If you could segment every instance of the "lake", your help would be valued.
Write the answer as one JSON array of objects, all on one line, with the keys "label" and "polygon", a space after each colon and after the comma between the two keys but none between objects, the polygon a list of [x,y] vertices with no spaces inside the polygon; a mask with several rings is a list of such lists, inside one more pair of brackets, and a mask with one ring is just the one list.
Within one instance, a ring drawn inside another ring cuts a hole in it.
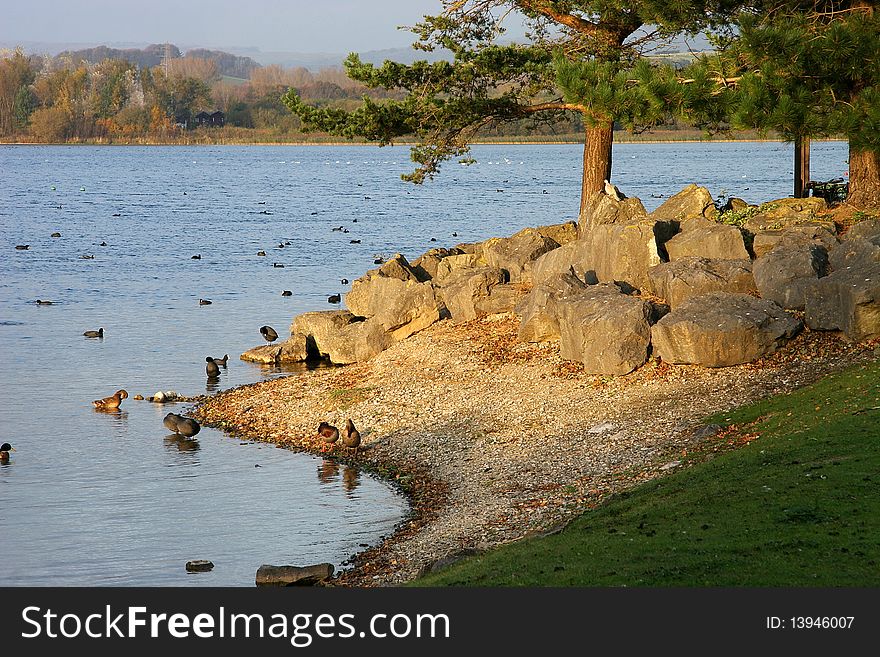
[{"label": "lake", "polygon": [[[354,553],[390,534],[408,512],[407,502],[392,486],[344,465],[260,443],[243,442],[206,427],[191,441],[170,436],[161,423],[166,412],[187,412],[186,404],[162,405],[127,398],[117,414],[97,413],[90,402],[121,389],[147,396],[164,389],[192,396],[297,372],[241,362],[240,353],[263,342],[258,329],[266,323],[285,336],[294,314],[335,307],[326,300],[373,266],[373,259],[399,252],[412,259],[429,248],[511,234],[522,228],[576,218],[582,150],[578,145],[475,146],[476,165],[447,164],[437,180],[416,187],[398,178],[409,169],[409,149],[365,146],[246,146],[158,147],[0,146],[0,351],[4,368],[0,384],[1,440],[16,447],[8,464],[0,464],[0,586],[252,586],[259,565],[330,562],[339,567]],[[639,196],[649,211],[690,182],[706,185],[714,195],[739,196],[754,204],[791,194],[792,145],[773,143],[616,144],[613,181],[629,196]],[[847,151],[844,142],[816,142],[812,149],[813,179],[825,180],[845,174]],[[215,383],[205,377],[205,357],[228,354],[229,363]],[[184,565],[189,559],[211,559],[216,567],[209,573],[186,574]],[[104,327],[103,339],[85,339],[82,332]]]}]

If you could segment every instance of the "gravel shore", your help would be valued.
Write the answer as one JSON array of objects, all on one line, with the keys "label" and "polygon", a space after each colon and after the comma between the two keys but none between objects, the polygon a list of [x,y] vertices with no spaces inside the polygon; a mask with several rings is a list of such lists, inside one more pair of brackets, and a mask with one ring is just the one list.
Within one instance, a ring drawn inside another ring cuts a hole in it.
[{"label": "gravel shore", "polygon": [[483,549],[556,527],[616,492],[675,469],[682,453],[695,447],[694,433],[705,417],[810,383],[839,368],[878,356],[875,344],[849,344],[836,334],[804,332],[775,354],[756,363],[720,369],[668,365],[653,359],[638,371],[620,378],[586,375],[579,364],[559,358],[558,343],[522,344],[516,341],[518,321],[513,315],[501,315],[456,325],[445,320],[395,345],[369,362],[338,368],[317,370],[225,391],[198,403],[192,414],[199,420],[241,436],[320,454],[325,449],[315,431],[322,420],[342,427],[350,417],[363,435],[362,449],[354,456],[341,447],[332,447],[331,456],[355,463],[398,483],[409,494],[414,512],[391,538],[364,552],[332,583],[347,586],[388,586],[409,581],[432,564],[455,555]]}]

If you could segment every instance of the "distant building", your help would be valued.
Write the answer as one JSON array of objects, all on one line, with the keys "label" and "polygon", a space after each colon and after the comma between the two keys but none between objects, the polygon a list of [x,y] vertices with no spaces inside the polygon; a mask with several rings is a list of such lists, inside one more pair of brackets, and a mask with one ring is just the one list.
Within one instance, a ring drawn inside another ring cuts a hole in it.
[{"label": "distant building", "polygon": [[203,111],[195,115],[194,122],[195,126],[222,127],[225,123],[225,114],[220,110],[210,113]]}]

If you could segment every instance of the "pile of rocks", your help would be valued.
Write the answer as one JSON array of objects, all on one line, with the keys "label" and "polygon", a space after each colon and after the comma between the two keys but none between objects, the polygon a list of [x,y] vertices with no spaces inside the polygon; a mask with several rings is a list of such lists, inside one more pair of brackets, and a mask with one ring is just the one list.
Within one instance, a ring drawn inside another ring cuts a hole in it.
[{"label": "pile of rocks", "polygon": [[561,357],[582,362],[587,373],[623,375],[643,365],[652,353],[667,362],[720,367],[753,361],[774,351],[806,325],[813,330],[838,330],[853,341],[880,337],[880,220],[864,220],[839,237],[834,223],[820,217],[826,206],[822,198],[784,199],[753,207],[736,198],[729,203],[743,221],[725,224],[706,188],[690,185],[649,214],[637,197],[620,199],[603,193],[595,194],[580,221],[522,230],[511,237],[429,251],[411,263],[399,254],[354,282],[345,299],[348,310],[304,313],[293,320],[290,339],[277,351],[279,361],[323,357],[339,364],[368,360],[391,345],[444,318],[459,323],[487,315],[514,311],[521,317],[519,339],[527,343],[559,340]]}]

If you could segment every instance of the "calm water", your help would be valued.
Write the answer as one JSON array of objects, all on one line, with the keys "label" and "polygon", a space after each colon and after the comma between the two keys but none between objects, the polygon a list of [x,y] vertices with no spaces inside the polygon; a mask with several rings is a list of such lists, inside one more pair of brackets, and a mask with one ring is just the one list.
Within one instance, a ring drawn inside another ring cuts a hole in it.
[{"label": "calm water", "polygon": [[[524,226],[555,223],[577,215],[581,150],[578,146],[487,146],[474,149],[479,162],[470,168],[451,163],[436,181],[417,188],[398,180],[408,168],[407,148],[339,147],[0,147],[0,420],[0,439],[18,448],[0,472],[0,585],[251,585],[258,565],[331,561],[338,566],[354,552],[390,533],[407,511],[406,501],[387,485],[355,470],[261,444],[244,444],[207,427],[192,441],[173,440],[161,424],[164,413],[188,408],[126,400],[119,415],[96,413],[89,402],[124,387],[133,395],[171,389],[190,396],[288,374],[237,360],[241,352],[262,342],[257,327],[270,323],[283,335],[295,313],[328,308],[327,295],[348,290],[339,280],[359,277],[380,256],[400,251],[413,258],[428,248],[510,234]],[[703,183],[713,192],[760,202],[790,194],[793,148],[780,144],[616,145],[614,180],[627,195],[641,197],[649,211],[689,182]],[[845,143],[815,143],[812,151],[813,179],[841,177],[846,169]],[[216,385],[206,384],[204,357],[230,354],[230,361]],[[201,557],[217,564],[211,573],[186,575],[183,563]],[[83,330],[105,328],[103,340],[84,339]],[[50,307],[33,304],[37,298],[55,301]]]}]

